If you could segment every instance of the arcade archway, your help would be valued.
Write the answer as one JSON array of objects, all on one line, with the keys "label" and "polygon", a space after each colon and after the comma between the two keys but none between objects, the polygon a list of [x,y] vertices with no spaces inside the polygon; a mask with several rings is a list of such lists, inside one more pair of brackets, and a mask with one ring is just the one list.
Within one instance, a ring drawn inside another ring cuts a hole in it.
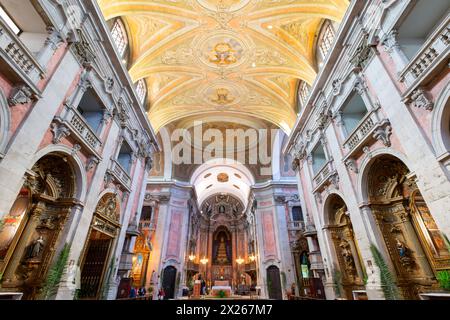
[{"label": "arcade archway", "polygon": [[394,267],[397,278],[397,284],[404,298],[411,299],[417,299],[420,293],[426,292],[437,288],[436,276],[438,272],[450,269],[450,253],[444,236],[438,228],[421,194],[414,177],[404,163],[392,156],[384,155],[374,160],[368,171],[368,184],[370,207],[375,217]]}]

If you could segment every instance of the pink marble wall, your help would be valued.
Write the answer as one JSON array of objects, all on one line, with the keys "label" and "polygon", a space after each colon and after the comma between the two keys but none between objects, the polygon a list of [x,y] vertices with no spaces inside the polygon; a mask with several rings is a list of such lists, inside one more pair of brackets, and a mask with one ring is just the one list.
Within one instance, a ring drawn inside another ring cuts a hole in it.
[{"label": "pink marble wall", "polygon": [[180,210],[172,209],[171,216],[171,221],[169,229],[169,234],[168,245],[166,253],[166,258],[175,257],[173,258],[178,258],[180,253],[180,240],[182,226],[182,222],[183,212]]},{"label": "pink marble wall", "polygon": [[277,256],[276,242],[275,235],[273,216],[273,214],[271,210],[267,211],[262,212],[263,232],[264,244],[264,248],[265,258],[273,258]]}]

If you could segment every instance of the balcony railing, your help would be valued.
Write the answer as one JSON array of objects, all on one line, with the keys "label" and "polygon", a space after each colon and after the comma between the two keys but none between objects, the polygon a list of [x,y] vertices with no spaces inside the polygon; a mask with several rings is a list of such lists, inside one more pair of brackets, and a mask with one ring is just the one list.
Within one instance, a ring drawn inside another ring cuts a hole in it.
[{"label": "balcony railing", "polygon": [[370,134],[376,126],[378,122],[378,118],[376,112],[372,111],[365,116],[361,121],[357,127],[348,138],[344,143],[344,146],[348,153],[350,153],[360,145]]},{"label": "balcony railing", "polygon": [[314,180],[314,185],[316,189],[323,185],[331,176],[335,171],[333,167],[333,162],[330,160],[316,175],[313,180]]},{"label": "balcony railing", "polygon": [[446,64],[450,46],[450,13],[439,26],[429,39],[426,42],[422,48],[418,53],[406,67],[400,76],[401,81],[405,82],[408,88],[414,87],[434,69],[438,65],[442,63]]},{"label": "balcony railing", "polygon": [[305,229],[305,225],[304,221],[292,221],[288,222],[288,230],[291,231],[304,231]]},{"label": "balcony railing", "polygon": [[111,172],[118,181],[124,186],[128,189],[132,189],[131,188],[132,181],[129,175],[116,160],[111,159]]},{"label": "balcony railing", "polygon": [[35,91],[37,82],[44,77],[45,72],[44,70],[37,61],[34,56],[18,37],[10,28],[4,20],[0,17],[0,57],[2,60],[2,67],[3,71],[12,71],[18,79],[19,78],[28,85]]},{"label": "balcony railing", "polygon": [[155,231],[156,227],[156,223],[152,221],[144,221],[139,223],[139,229],[142,230],[146,230]]},{"label": "balcony railing", "polygon": [[85,120],[81,114],[72,106],[65,105],[65,108],[61,114],[57,119],[58,120],[68,126],[82,144],[88,148],[92,151],[95,155],[102,144],[101,141]]}]

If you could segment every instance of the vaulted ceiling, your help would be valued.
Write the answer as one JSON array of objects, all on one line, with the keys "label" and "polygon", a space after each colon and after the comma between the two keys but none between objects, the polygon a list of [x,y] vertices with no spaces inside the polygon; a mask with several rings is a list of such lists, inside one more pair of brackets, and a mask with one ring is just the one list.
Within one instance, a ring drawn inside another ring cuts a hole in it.
[{"label": "vaulted ceiling", "polygon": [[156,131],[173,122],[194,117],[221,116],[244,120],[259,119],[272,123],[288,133],[296,121],[296,88],[300,79],[312,85],[317,73],[315,54],[316,38],[323,20],[328,19],[339,22],[343,18],[350,0],[113,0],[97,0],[107,21],[120,16],[127,26],[131,44],[131,62],[130,74],[134,82],[146,78],[149,91],[149,119]]}]

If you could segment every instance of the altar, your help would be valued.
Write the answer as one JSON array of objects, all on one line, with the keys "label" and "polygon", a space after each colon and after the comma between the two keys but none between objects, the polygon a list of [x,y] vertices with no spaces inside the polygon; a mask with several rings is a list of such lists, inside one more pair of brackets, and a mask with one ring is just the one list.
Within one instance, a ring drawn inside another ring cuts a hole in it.
[{"label": "altar", "polygon": [[225,297],[230,297],[232,294],[232,289],[230,285],[229,286],[229,281],[216,281],[215,280],[214,285],[211,289],[211,295],[215,297],[218,297],[220,292],[223,291]]}]

